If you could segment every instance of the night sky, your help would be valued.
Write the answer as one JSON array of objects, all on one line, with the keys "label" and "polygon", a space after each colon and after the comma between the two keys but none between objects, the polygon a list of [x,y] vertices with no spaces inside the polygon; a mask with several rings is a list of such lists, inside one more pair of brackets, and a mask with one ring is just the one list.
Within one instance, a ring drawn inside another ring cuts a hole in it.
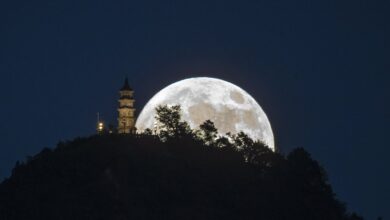
[{"label": "night sky", "polygon": [[245,2],[241,1],[140,1],[74,1],[68,0],[22,1],[15,0],[0,2],[0,95],[1,101],[0,116],[0,180],[10,175],[12,168],[17,160],[25,160],[26,156],[36,154],[44,147],[54,147],[58,141],[95,133],[96,112],[100,112],[105,121],[116,123],[118,91],[127,75],[135,93],[138,114],[146,102],[158,91],[171,83],[188,77],[203,76],[220,78],[240,86],[255,98],[267,114],[273,128],[277,146],[284,154],[296,147],[304,147],[325,167],[338,198],[347,203],[350,210],[356,211],[368,219],[374,219],[379,216],[389,219],[390,189],[390,150],[388,142],[390,102],[389,36],[390,6],[389,1],[292,1],[286,0]]}]

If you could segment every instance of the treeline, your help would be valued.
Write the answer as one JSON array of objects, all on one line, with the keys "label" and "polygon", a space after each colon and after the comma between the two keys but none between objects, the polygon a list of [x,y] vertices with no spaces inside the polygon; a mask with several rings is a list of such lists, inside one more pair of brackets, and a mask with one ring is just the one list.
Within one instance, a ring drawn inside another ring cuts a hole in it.
[{"label": "treeline", "polygon": [[260,141],[254,141],[242,132],[234,135],[220,136],[212,121],[206,121],[196,130],[191,130],[187,123],[180,119],[180,106],[162,106],[156,109],[158,125],[155,132],[149,129],[140,134],[126,135],[110,134],[79,138],[66,142],[60,142],[54,150],[45,148],[38,154],[15,166],[10,177],[0,184],[0,219],[149,219],[217,219],[318,220],[358,220],[363,218],[347,211],[344,204],[336,199],[323,168],[302,148],[297,148],[285,156],[271,150]]}]

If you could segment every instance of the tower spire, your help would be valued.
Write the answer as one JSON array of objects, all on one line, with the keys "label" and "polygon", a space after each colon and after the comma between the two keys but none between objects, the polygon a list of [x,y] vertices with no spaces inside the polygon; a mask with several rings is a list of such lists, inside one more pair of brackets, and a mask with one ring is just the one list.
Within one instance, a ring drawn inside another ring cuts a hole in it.
[{"label": "tower spire", "polygon": [[126,77],[125,80],[124,84],[120,91],[129,90],[133,91],[132,90],[132,89],[129,85],[128,81],[128,77]]}]

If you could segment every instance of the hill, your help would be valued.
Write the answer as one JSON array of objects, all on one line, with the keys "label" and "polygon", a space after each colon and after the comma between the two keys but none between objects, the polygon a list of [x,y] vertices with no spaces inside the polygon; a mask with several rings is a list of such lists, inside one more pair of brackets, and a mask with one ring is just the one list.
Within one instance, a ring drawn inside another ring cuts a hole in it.
[{"label": "hill", "polygon": [[323,168],[302,148],[297,148],[286,156],[273,152],[263,142],[251,140],[243,131],[235,135],[219,136],[213,122],[208,120],[201,124],[199,130],[191,130],[186,122],[181,121],[180,106],[161,106],[156,109],[159,126],[158,136],[150,130],[146,130],[141,134],[128,134],[124,135],[104,133],[86,138],[79,138],[65,143],[60,142],[54,150],[46,148],[36,155],[28,158],[26,162],[15,164],[11,177],[0,183],[0,219],[10,220],[75,219],[111,219],[115,220],[128,219],[251,219],[284,220],[357,220],[361,218],[355,214],[349,214],[342,203],[336,199]]},{"label": "hill", "polygon": [[263,149],[259,159],[262,163],[249,162],[242,152],[230,147],[212,147],[191,138],[170,139],[163,142],[156,136],[146,134],[142,135],[98,135],[58,144],[54,150],[46,149],[22,163],[17,163],[10,177],[0,184],[0,219],[190,219],[327,219],[361,219],[354,214],[350,215],[346,211],[343,204],[336,200],[323,170],[304,149],[298,148],[285,157]]}]

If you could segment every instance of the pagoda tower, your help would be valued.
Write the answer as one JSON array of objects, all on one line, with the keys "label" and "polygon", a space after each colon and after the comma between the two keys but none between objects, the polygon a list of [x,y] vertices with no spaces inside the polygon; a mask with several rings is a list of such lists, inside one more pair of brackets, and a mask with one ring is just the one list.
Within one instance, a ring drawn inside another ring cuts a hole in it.
[{"label": "pagoda tower", "polygon": [[135,99],[134,101],[133,94],[134,92],[130,87],[128,83],[128,79],[126,76],[125,82],[123,86],[120,90],[119,93],[120,93],[118,113],[119,113],[118,118],[118,127],[117,129],[118,133],[123,134],[134,133],[135,131],[135,110],[134,105]]}]

